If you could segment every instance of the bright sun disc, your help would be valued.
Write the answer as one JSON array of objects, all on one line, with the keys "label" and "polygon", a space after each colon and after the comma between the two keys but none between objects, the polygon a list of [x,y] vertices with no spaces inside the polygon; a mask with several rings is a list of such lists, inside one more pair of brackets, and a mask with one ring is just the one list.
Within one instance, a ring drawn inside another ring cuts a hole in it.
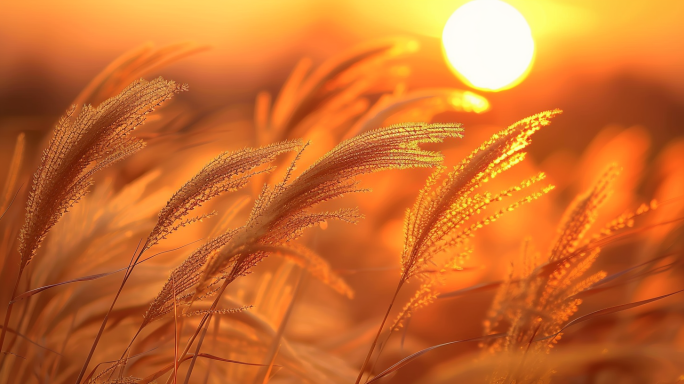
[{"label": "bright sun disc", "polygon": [[443,30],[442,41],[445,55],[457,75],[474,88],[490,91],[497,91],[510,88],[518,84],[529,71],[534,54],[534,43],[529,25],[520,12],[510,5],[500,0],[476,0],[467,3],[456,10],[448,20]]}]

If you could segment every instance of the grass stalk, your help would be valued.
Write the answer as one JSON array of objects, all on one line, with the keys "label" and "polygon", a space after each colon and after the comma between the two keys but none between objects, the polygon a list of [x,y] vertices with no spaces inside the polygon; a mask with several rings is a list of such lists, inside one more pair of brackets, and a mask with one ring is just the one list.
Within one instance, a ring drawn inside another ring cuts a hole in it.
[{"label": "grass stalk", "polygon": [[363,364],[362,365],[358,376],[354,384],[359,384],[364,374],[365,369],[369,362],[379,338],[393,306],[395,302],[399,292],[404,283],[403,278],[398,285],[396,290],[385,314],[381,324],[368,352]]}]

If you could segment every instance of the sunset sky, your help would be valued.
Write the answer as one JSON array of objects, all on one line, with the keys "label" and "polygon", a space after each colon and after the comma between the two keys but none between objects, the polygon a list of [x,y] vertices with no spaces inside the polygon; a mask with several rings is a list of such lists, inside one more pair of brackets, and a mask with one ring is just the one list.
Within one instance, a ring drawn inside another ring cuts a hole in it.
[{"label": "sunset sky", "polygon": [[[3,53],[0,59],[0,87],[11,83],[27,64],[39,66],[58,84],[85,81],[109,61],[122,52],[147,41],[163,44],[185,39],[214,46],[212,51],[181,64],[194,72],[187,81],[198,87],[209,85],[242,88],[260,78],[264,84],[283,76],[288,64],[293,65],[297,56],[325,57],[339,49],[367,39],[402,34],[426,39],[439,38],[444,24],[453,11],[466,2],[462,0],[404,1],[366,1],[322,2],[310,0],[244,2],[204,1],[122,1],[112,2],[66,1],[54,2],[6,2],[0,15],[0,43]],[[551,1],[511,0],[512,4],[527,18],[538,48],[533,77],[547,82],[550,78],[560,80],[578,76],[593,77],[629,73],[664,84],[680,96],[684,95],[684,50],[675,48],[684,41],[684,25],[681,21],[684,3],[677,1]]]}]

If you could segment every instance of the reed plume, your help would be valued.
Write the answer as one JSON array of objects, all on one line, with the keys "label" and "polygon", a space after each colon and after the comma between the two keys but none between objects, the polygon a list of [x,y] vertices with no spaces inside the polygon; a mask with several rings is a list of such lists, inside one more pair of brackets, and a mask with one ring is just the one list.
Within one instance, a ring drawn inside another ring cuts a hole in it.
[{"label": "reed plume", "polygon": [[[139,80],[126,88],[117,96],[105,101],[97,107],[85,106],[77,116],[73,116],[77,106],[72,106],[58,122],[53,136],[42,157],[41,162],[35,174],[26,209],[26,218],[19,236],[19,250],[20,258],[19,271],[12,297],[14,297],[22,274],[27,264],[31,262],[48,232],[68,209],[78,202],[86,193],[93,180],[93,176],[102,169],[135,153],[143,147],[143,142],[130,136],[133,130],[144,122],[148,114],[175,94],[187,88],[183,85],[160,78],[152,81]],[[11,302],[7,311],[0,341],[1,349],[11,313]]]},{"label": "reed plume", "polygon": [[486,98],[469,91],[454,89],[442,88],[426,89],[407,91],[404,86],[400,85],[391,93],[385,94],[362,115],[350,128],[344,137],[351,137],[365,131],[379,126],[385,121],[389,119],[401,121],[428,121],[437,114],[448,111],[483,113],[489,109],[489,103]]},{"label": "reed plume", "polygon": [[[214,311],[223,291],[235,279],[250,273],[252,268],[273,251],[287,249],[286,244],[300,236],[304,229],[334,219],[354,223],[360,216],[356,209],[343,209],[331,212],[310,212],[309,209],[318,204],[355,192],[362,192],[355,178],[364,174],[391,169],[403,169],[421,167],[434,167],[442,161],[441,154],[421,149],[418,144],[439,142],[449,137],[460,137],[462,130],[459,124],[403,124],[368,132],[343,142],[290,182],[290,178],[299,154],[287,171],[283,181],[270,188],[265,186],[255,203],[246,224],[234,231],[230,231],[199,248],[175,271],[186,278],[179,283],[177,292],[183,292],[188,283],[195,285],[193,293],[182,294],[180,300],[202,299],[212,295],[217,296],[210,310]],[[170,311],[174,300],[172,284],[168,283],[151,307],[145,320],[152,319]],[[211,316],[210,311],[199,325],[198,331],[207,323]],[[189,351],[190,343],[181,355],[181,359]],[[196,349],[201,348],[202,336]]]},{"label": "reed plume", "polygon": [[156,225],[147,239],[142,250],[146,250],[153,246],[176,230],[207,217],[214,213],[205,214],[189,219],[184,218],[194,209],[200,207],[203,203],[224,192],[234,191],[245,186],[254,175],[270,170],[251,171],[255,168],[263,164],[271,162],[278,155],[295,149],[302,144],[298,141],[287,141],[255,149],[248,148],[238,151],[222,153],[208,163],[203,169],[176,192],[161,211]]},{"label": "reed plume", "polygon": [[519,262],[515,263],[499,289],[484,324],[485,335],[496,334],[503,325],[508,327],[504,337],[480,345],[487,355],[483,358],[491,358],[490,355],[508,355],[490,376],[491,383],[513,382],[520,383],[544,383],[549,381],[554,368],[545,361],[552,348],[560,339],[564,328],[571,316],[575,314],[582,301],[577,295],[596,284],[607,276],[603,271],[587,274],[600,254],[601,248],[614,232],[634,224],[634,218],[656,207],[654,202],[650,206],[642,205],[635,213],[627,213],[615,219],[593,236],[587,238],[587,234],[598,215],[599,208],[609,197],[611,184],[620,171],[614,164],[600,177],[591,190],[575,199],[566,212],[559,228],[558,235],[549,252],[547,262],[540,263],[539,254],[532,249],[528,239],[523,245]]},{"label": "reed plume", "polygon": [[162,289],[157,295],[150,305],[145,315],[141,328],[169,313],[174,310],[174,305],[190,303],[188,302],[192,297],[192,293],[186,292],[195,286],[199,280],[201,275],[201,269],[204,265],[208,257],[229,242],[229,241],[235,234],[237,230],[231,230],[207,242],[196,250],[177,267],[172,272],[168,280]]},{"label": "reed plume", "polygon": [[21,232],[19,250],[22,268],[31,261],[48,231],[70,207],[77,203],[91,185],[94,174],[106,167],[131,155],[141,149],[144,144],[140,141],[130,137],[133,130],[144,122],[146,116],[162,103],[186,87],[160,78],[149,82],[142,80],[133,83],[117,96],[106,101],[97,107],[87,106],[72,123],[73,106],[57,125],[53,138],[44,153],[41,164],[35,174],[32,188],[27,205],[26,220]]},{"label": "reed plume", "polygon": [[[583,381],[618,383],[626,371],[630,382],[675,382],[680,379],[682,307],[675,301],[629,316],[595,318],[679,294],[684,262],[680,232],[667,232],[665,225],[681,222],[683,142],[678,142],[649,169],[634,154],[647,151],[647,131],[631,127],[593,161],[605,139],[603,132],[578,163],[570,150],[518,166],[533,134],[561,112],[548,111],[520,121],[491,137],[454,167],[446,168],[432,144],[463,135],[459,124],[404,123],[452,119],[443,113],[482,113],[490,108],[486,98],[466,90],[420,87],[421,75],[410,78],[408,55],[417,51],[416,40],[391,39],[360,45],[316,66],[302,59],[274,99],[262,92],[253,111],[243,103],[218,107],[216,99],[187,115],[192,103],[181,103],[145,132],[131,132],[158,105],[186,87],[161,79],[129,83],[149,72],[206,48],[192,43],[140,47],[113,61],[83,90],[56,129],[29,189],[26,222],[18,220],[24,172],[39,132],[33,128],[3,143],[0,206],[0,280],[2,300],[10,301],[0,339],[0,383],[127,383],[186,382],[323,383],[380,382],[436,348],[444,354],[394,381],[430,383],[453,382],[536,383]],[[627,175],[614,184],[619,169],[612,165],[587,192],[574,199],[557,227],[551,220],[565,202],[572,177],[583,179],[608,157],[620,159]],[[657,204],[643,205],[599,227],[600,216],[651,190],[669,208],[647,218],[650,225],[628,230]],[[504,255],[517,246],[529,227],[550,246],[541,256],[527,239],[503,281],[482,281],[501,267]],[[179,172],[166,172],[227,141],[229,146],[186,180],[177,180]],[[544,174],[529,169],[544,169],[560,190],[488,232],[479,229],[550,191]],[[381,322],[361,321],[375,312],[374,294],[387,288],[396,288]],[[206,207],[220,196],[229,200],[216,205],[223,216],[212,228],[194,224],[217,213]],[[142,148],[142,138],[152,147],[114,172],[98,172]],[[354,204],[337,198],[366,190],[362,176],[372,174],[375,193],[362,195]],[[379,174],[375,171],[432,167],[428,180],[414,180],[424,170]],[[604,307],[618,296],[649,296],[646,300]],[[631,193],[642,165],[649,184]],[[477,294],[496,294],[487,315],[477,316],[487,303]],[[359,222],[365,215],[371,218],[357,230],[328,221]],[[170,253],[199,241],[205,239],[178,260]],[[459,339],[425,347],[430,339],[451,335]],[[409,319],[428,305],[431,315],[414,320],[409,333]],[[399,356],[397,362],[377,374],[373,366]],[[491,179],[498,176],[516,180],[494,189]],[[462,337],[463,332],[484,325],[483,333]],[[607,246],[619,240],[629,243],[612,252]],[[174,241],[183,246],[149,253]],[[580,322],[583,326],[576,336],[565,331]],[[384,264],[391,254],[400,255],[400,263]],[[0,129],[23,119],[6,120],[4,111]],[[451,305],[444,297],[472,299]],[[402,344],[390,342],[403,327]],[[9,257],[19,244],[21,260]],[[674,293],[652,298],[655,289]],[[589,304],[603,308],[584,315]],[[448,345],[464,346],[451,356]],[[86,193],[96,174],[98,187]],[[441,292],[452,284],[460,287],[451,293]],[[242,210],[254,197],[252,211]],[[397,206],[411,206],[404,215]]]},{"label": "reed plume", "polygon": [[417,40],[404,38],[390,38],[372,41],[353,47],[325,61],[314,69],[311,60],[303,59],[297,64],[274,100],[269,93],[263,92],[258,95],[255,108],[255,123],[258,142],[265,143],[304,136],[310,133],[324,132],[338,140],[351,138],[363,132],[389,125],[411,121],[429,121],[440,112],[451,111],[482,113],[489,109],[489,103],[486,98],[472,92],[455,89],[443,88],[408,90],[405,83],[411,69],[401,60],[419,51],[420,45]]},{"label": "reed plume", "polygon": [[[249,148],[233,152],[224,152],[211,161],[195,176],[177,191],[160,213],[158,221],[147,240],[144,249],[149,248],[175,230],[207,216],[203,215],[190,219],[183,219],[193,209],[222,192],[236,190],[246,185],[252,176],[270,170],[252,171],[256,167],[272,161],[277,155],[294,150],[302,144],[298,141],[286,141],[255,149]],[[201,268],[211,254],[226,244],[234,236],[235,230],[228,231],[212,239],[196,250],[179,266],[171,274],[168,281],[148,309],[142,327],[173,310],[175,303],[184,303],[188,295],[184,293],[199,281]]]},{"label": "reed plume", "polygon": [[[269,170],[253,170],[261,165],[270,162],[278,155],[295,149],[301,144],[297,141],[287,141],[256,149],[248,148],[232,152],[224,152],[212,160],[174,194],[160,212],[157,222],[124,278],[120,288],[110,307],[111,312],[126,282],[143,253],[180,228],[202,220],[214,213],[206,214],[186,219],[190,212],[221,193],[236,190],[246,185],[252,176]],[[230,232],[207,243],[183,263],[180,267],[173,271],[167,283],[150,307],[134,339],[147,324],[174,309],[178,303],[177,294],[188,288],[199,277],[188,272],[196,265],[202,265],[208,254],[214,250],[212,247],[222,244],[223,239],[229,239]],[[77,380],[79,382],[84,375],[93,352],[108,320],[109,312],[105,317],[86,361]]]},{"label": "reed plume", "polygon": [[400,169],[435,166],[443,159],[440,154],[419,148],[417,144],[439,142],[448,137],[459,137],[462,130],[458,124],[404,124],[371,131],[343,142],[324,156],[290,183],[288,183],[295,161],[289,169],[283,181],[272,188],[265,188],[257,199],[246,225],[236,235],[232,243],[209,260],[198,285],[198,292],[202,292],[214,277],[218,277],[232,264],[232,278],[246,273],[266,255],[264,251],[249,252],[252,247],[282,245],[296,239],[304,229],[332,219],[354,222],[360,217],[355,209],[344,209],[332,212],[314,213],[307,211],[313,206],[353,192],[361,192],[355,177],[365,174],[390,169]]},{"label": "reed plume", "polygon": [[119,93],[130,84],[138,79],[143,78],[149,74],[184,58],[208,50],[209,46],[194,43],[189,41],[182,41],[158,47],[149,42],[124,53],[109,64],[88,83],[72,103],[78,106],[89,104],[97,105],[109,98]]},{"label": "reed plume", "polygon": [[[396,290],[374,340],[359,373],[356,384],[360,382],[398,294],[404,284],[410,279],[427,273],[426,267],[433,262],[436,255],[461,244],[478,229],[494,221],[506,212],[514,209],[522,204],[537,199],[553,187],[543,188],[541,192],[535,192],[503,209],[472,224],[465,225],[470,218],[486,209],[490,204],[521,190],[544,178],[543,173],[520,184],[496,194],[475,192],[476,188],[524,159],[525,153],[520,151],[530,144],[530,136],[544,126],[550,124],[550,119],[559,114],[559,109],[541,113],[522,120],[495,134],[467,157],[447,175],[441,185],[433,189],[445,169],[439,167],[428,180],[413,206],[407,213],[404,230],[405,234],[404,248],[401,258],[401,274]],[[397,329],[405,319],[409,317],[412,311],[433,301],[437,294],[434,290],[434,285],[438,280],[434,278],[421,286],[416,295],[401,312],[391,329]],[[441,269],[458,268],[459,254],[447,259]]]},{"label": "reed plume", "polygon": [[396,79],[405,78],[407,70],[399,70],[396,60],[417,50],[418,44],[414,39],[395,38],[374,41],[360,45],[335,56],[313,70],[311,60],[303,59],[294,68],[272,105],[270,95],[264,92],[258,96],[255,113],[256,127],[259,140],[266,143],[301,136],[313,128],[325,126],[329,130],[335,131],[348,125],[349,121],[368,109],[367,95],[380,91],[391,90]]},{"label": "reed plume", "polygon": [[462,227],[466,221],[486,208],[491,204],[527,187],[544,178],[542,173],[498,194],[485,193],[475,193],[475,189],[523,160],[526,154],[520,151],[530,144],[530,136],[544,126],[550,124],[550,119],[559,114],[559,110],[541,113],[520,121],[493,136],[474,151],[447,175],[441,186],[432,192],[433,187],[444,169],[438,169],[428,180],[426,187],[421,191],[412,209],[408,211],[405,226],[405,244],[401,259],[402,272],[400,280],[402,283],[419,274],[435,255],[449,248],[461,244],[476,230],[500,217],[504,212],[512,210],[520,204],[537,198],[541,195],[536,193],[494,214],[466,227]]}]

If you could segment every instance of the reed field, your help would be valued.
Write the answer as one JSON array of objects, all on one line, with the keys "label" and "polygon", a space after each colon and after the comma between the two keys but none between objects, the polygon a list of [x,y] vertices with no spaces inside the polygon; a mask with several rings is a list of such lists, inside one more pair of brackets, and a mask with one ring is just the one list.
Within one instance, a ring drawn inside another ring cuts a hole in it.
[{"label": "reed field", "polygon": [[358,383],[684,383],[684,141],[676,133],[652,148],[648,127],[607,128],[597,133],[571,158],[555,135],[572,135],[563,119],[575,112],[558,105],[529,113],[522,111],[505,124],[469,127],[474,115],[483,122],[501,99],[464,88],[405,82],[409,74],[433,65],[422,61],[415,39],[400,37],[368,40],[315,60],[301,58],[277,88],[250,95],[250,104],[215,103],[213,110],[191,98],[195,88],[180,75],[168,79],[165,70],[213,49],[193,42],[140,46],[123,53],[80,88],[75,99],[59,100],[62,117],[38,120],[41,129],[24,129],[21,124],[3,130],[0,151],[0,317],[0,383],[164,383]]}]

